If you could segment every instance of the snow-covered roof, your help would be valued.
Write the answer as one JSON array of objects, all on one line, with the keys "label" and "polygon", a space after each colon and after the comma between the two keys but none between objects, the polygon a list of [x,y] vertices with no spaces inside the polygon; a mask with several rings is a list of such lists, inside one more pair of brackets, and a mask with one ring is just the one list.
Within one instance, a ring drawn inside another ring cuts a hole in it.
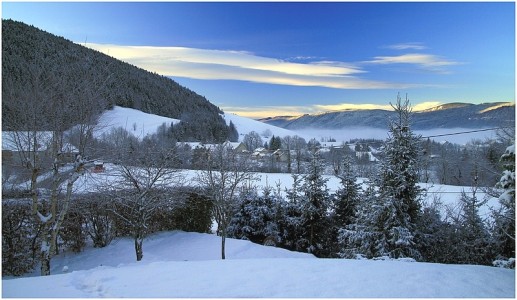
[{"label": "snow-covered roof", "polygon": [[[208,144],[200,142],[183,142],[180,144],[187,145],[192,149],[199,148],[203,148],[208,150],[212,150],[221,144]],[[233,149],[235,149],[241,145],[243,143],[237,142],[225,142],[224,144],[225,146],[229,146]]]}]

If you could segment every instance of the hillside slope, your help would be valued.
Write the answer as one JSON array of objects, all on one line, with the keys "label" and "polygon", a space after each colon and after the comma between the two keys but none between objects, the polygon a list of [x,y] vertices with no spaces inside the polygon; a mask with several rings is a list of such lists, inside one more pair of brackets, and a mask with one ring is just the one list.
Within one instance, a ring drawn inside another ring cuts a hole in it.
[{"label": "hillside slope", "polygon": [[[455,103],[447,105],[443,105],[433,109],[414,113],[412,120],[413,129],[419,130],[439,128],[482,128],[508,126],[514,126],[515,122],[515,105],[512,103],[490,103],[478,104]],[[273,125],[293,130],[294,129],[314,128],[321,129],[340,129],[348,127],[361,127],[386,128],[388,123],[388,119],[395,117],[394,112],[390,111],[376,109],[378,110],[353,110],[334,112],[330,112],[312,115],[305,115],[298,117],[278,117],[261,119],[260,121]]]},{"label": "hillside slope", "polygon": [[[56,114],[70,113],[66,126],[70,126],[82,121],[80,112],[87,109],[99,114],[106,109],[115,106],[133,108],[144,112],[181,120],[195,131],[203,131],[208,133],[217,132],[223,136],[207,136],[206,140],[223,139],[227,138],[227,128],[221,115],[222,111],[202,96],[178,84],[169,78],[152,73],[115,59],[99,52],[85,47],[20,22],[2,19],[2,116],[4,120],[2,130],[16,130],[30,125],[16,123],[23,119],[27,107],[31,107],[32,101],[42,104],[38,117],[44,119],[54,118]],[[37,126],[41,129],[44,125],[41,121]],[[204,122],[187,122],[193,120],[201,120]]]}]

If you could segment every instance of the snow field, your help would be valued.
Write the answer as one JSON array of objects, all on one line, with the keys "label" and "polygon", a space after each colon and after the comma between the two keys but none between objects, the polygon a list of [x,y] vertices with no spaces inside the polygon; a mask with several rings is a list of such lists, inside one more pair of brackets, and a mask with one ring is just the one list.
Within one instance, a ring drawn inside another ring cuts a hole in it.
[{"label": "snow field", "polygon": [[69,273],[48,276],[3,280],[2,297],[88,298],[95,297],[182,298],[186,297],[247,298],[308,297],[312,298],[395,297],[484,297],[495,298],[515,296],[515,274],[513,270],[482,266],[464,265],[451,265],[397,261],[385,261],[330,259],[317,259],[308,254],[292,252],[282,249],[257,245],[247,241],[227,239],[227,260],[219,260],[220,238],[215,235],[174,231],[155,234],[144,241],[144,259],[140,262],[135,262],[132,239],[121,239],[102,249],[88,249],[78,254],[61,254],[53,259],[53,271],[62,270],[64,266],[69,266]]}]

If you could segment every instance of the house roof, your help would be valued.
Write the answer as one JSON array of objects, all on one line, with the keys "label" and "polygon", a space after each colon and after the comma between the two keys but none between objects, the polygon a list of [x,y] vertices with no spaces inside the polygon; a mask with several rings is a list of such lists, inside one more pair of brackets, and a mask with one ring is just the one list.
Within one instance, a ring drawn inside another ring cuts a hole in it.
[{"label": "house roof", "polygon": [[[208,150],[212,150],[220,144],[207,144],[200,142],[185,142],[180,144],[189,145],[192,149],[199,148],[204,148]],[[226,142],[223,144],[228,145],[232,148],[235,149],[236,149],[243,144],[240,142]]]}]

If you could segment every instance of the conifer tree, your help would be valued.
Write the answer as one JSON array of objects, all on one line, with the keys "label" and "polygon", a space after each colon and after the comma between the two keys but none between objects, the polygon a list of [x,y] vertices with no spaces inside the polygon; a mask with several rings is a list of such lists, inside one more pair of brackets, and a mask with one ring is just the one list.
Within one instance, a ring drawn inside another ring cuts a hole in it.
[{"label": "conifer tree", "polygon": [[281,139],[280,137],[276,137],[273,135],[270,140],[269,145],[269,150],[275,151],[281,148]]},{"label": "conifer tree", "polygon": [[491,260],[490,245],[490,239],[488,231],[483,221],[479,215],[479,208],[486,203],[486,200],[478,199],[476,193],[477,187],[473,186],[471,196],[464,191],[461,192],[460,202],[462,205],[462,210],[457,226],[457,232],[459,244],[457,246],[459,249],[459,255],[457,263],[480,264],[490,264]]},{"label": "conifer tree", "polygon": [[343,230],[340,239],[343,244],[355,244],[354,249],[349,254],[361,254],[370,257],[388,256],[393,258],[406,257],[411,257],[419,260],[421,256],[415,243],[416,224],[420,213],[420,200],[423,190],[417,185],[418,173],[419,138],[414,135],[410,128],[410,122],[411,108],[407,99],[403,102],[398,94],[396,105],[392,104],[398,119],[390,121],[389,130],[389,136],[385,144],[385,159],[381,167],[381,171],[379,175],[379,188],[378,195],[370,192],[370,199],[364,199],[368,202],[361,205],[357,224]]},{"label": "conifer tree", "polygon": [[303,178],[297,174],[292,174],[293,184],[291,189],[286,189],[286,196],[287,200],[281,207],[282,214],[283,218],[279,219],[279,229],[281,237],[281,246],[287,249],[298,251],[304,251],[300,238],[302,234],[302,210],[300,205],[302,198],[301,187]]},{"label": "conifer tree", "polygon": [[420,201],[423,190],[418,185],[418,156],[420,152],[420,138],[413,134],[410,127],[412,109],[407,98],[403,103],[399,94],[396,104],[392,104],[398,119],[390,121],[389,134],[385,147],[385,160],[381,168],[380,196],[384,202],[385,212],[380,216],[384,216],[383,232],[386,236],[387,242],[387,251],[390,257],[410,257],[418,259],[420,255],[414,243],[416,225],[420,212]]},{"label": "conifer tree", "polygon": [[386,254],[384,250],[385,240],[382,235],[379,219],[379,215],[382,211],[382,206],[376,191],[377,187],[371,182],[367,182],[367,188],[364,192],[357,206],[356,218],[355,222],[340,229],[338,233],[338,240],[340,251],[339,256],[345,258],[363,258],[361,257],[372,258],[378,256],[382,256]]},{"label": "conifer tree", "polygon": [[331,217],[332,224],[329,231],[329,237],[330,257],[338,257],[340,253],[338,239],[340,229],[342,229],[356,221],[357,209],[359,198],[361,193],[359,184],[357,184],[351,165],[351,161],[349,156],[345,156],[342,163],[343,167],[339,167],[340,172],[337,176],[341,181],[341,185],[339,189],[332,197],[332,203],[333,207]]},{"label": "conifer tree", "polygon": [[231,121],[230,120],[229,127],[229,135],[228,137],[230,142],[238,142],[239,136],[239,134],[233,122]]},{"label": "conifer tree", "polygon": [[344,156],[343,165],[341,172],[342,173],[336,177],[340,177],[341,185],[334,198],[334,223],[339,227],[344,227],[347,225],[352,224],[355,220],[356,208],[360,195],[360,186],[356,182],[356,177],[355,177],[352,169],[350,157]]},{"label": "conifer tree", "polygon": [[251,242],[263,244],[267,241],[272,242],[275,244],[280,240],[280,233],[278,227],[277,217],[278,201],[280,201],[275,195],[271,193],[271,187],[267,186],[263,188],[263,195],[258,195],[256,189],[251,190],[245,194],[234,217],[233,217],[228,229],[228,235],[237,238],[250,240]]},{"label": "conifer tree", "polygon": [[326,184],[327,180],[322,177],[324,168],[322,159],[317,151],[312,151],[312,156],[308,172],[305,176],[302,188],[304,195],[301,202],[303,234],[302,243],[307,252],[317,255],[322,255],[324,250],[329,226],[329,220],[327,212],[329,207],[329,192]]},{"label": "conifer tree", "polygon": [[515,145],[513,144],[507,148],[505,152],[501,157],[501,161],[503,164],[503,173],[497,185],[504,191],[499,197],[499,202],[501,206],[500,210],[494,213],[495,227],[494,237],[498,247],[499,255],[508,258],[515,258]]}]

